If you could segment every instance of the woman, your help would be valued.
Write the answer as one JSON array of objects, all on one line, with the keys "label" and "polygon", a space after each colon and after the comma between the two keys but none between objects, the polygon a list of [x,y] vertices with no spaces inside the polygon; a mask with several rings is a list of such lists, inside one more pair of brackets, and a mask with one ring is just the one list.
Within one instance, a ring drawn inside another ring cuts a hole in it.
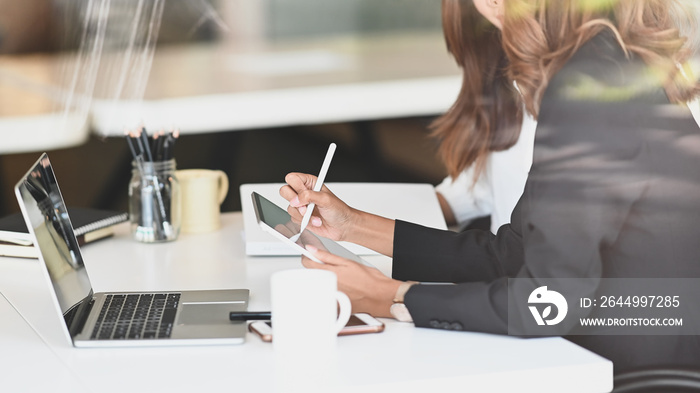
[{"label": "woman", "polygon": [[[523,193],[512,214],[511,223],[500,228],[496,235],[477,230],[456,234],[387,219],[349,208],[325,188],[319,193],[311,191],[316,177],[295,173],[286,176],[287,185],[279,191],[290,203],[289,213],[298,221],[309,202],[317,203],[310,229],[321,236],[358,243],[393,257],[393,280],[376,271],[311,247],[321,264],[303,258],[304,267],[332,270],[338,275],[340,288],[352,298],[354,311],[366,311],[378,316],[392,316],[391,309],[402,302],[416,326],[506,334],[514,319],[508,313],[509,277],[528,281],[534,289],[542,279],[581,279],[570,291],[578,298],[595,296],[600,278],[661,278],[700,277],[700,136],[700,132],[685,103],[700,94],[700,84],[683,77],[679,67],[690,54],[678,27],[691,17],[672,0],[557,0],[472,0],[477,10],[502,31],[502,46],[508,58],[504,68],[509,79],[517,84],[525,109],[538,120],[532,165]],[[700,364],[700,336],[582,335],[568,338],[614,361],[616,372],[643,365]],[[443,0],[443,5],[453,16],[468,12],[470,0]],[[458,283],[454,285],[427,285],[411,281]]]},{"label": "woman", "polygon": [[443,11],[445,39],[449,50],[462,70],[463,76],[460,97],[449,110],[432,124],[433,134],[441,142],[439,152],[448,170],[448,176],[436,188],[438,198],[448,225],[466,226],[473,219],[483,216],[491,216],[491,228],[494,233],[501,225],[509,222],[511,212],[522,192],[532,160],[532,146],[534,137],[535,121],[527,114],[523,115],[522,105],[518,103],[515,90],[501,68],[493,64],[505,64],[505,54],[500,44],[500,33],[498,28],[476,10],[472,2],[463,4],[469,8],[462,12],[455,8],[458,4],[447,4]]},{"label": "woman", "polygon": [[449,110],[432,124],[433,135],[441,141],[439,152],[448,170],[448,176],[435,188],[447,224],[464,227],[477,217],[491,216],[491,232],[496,233],[499,227],[510,222],[510,214],[523,191],[532,160],[532,148],[536,123],[529,114],[522,115],[523,109],[514,96],[512,85],[501,68],[493,64],[505,64],[506,58],[500,43],[499,29],[478,12],[472,2],[463,4],[469,8],[463,11],[456,8],[461,4],[446,4],[443,10],[445,37],[448,49],[462,70],[463,76],[460,97]]}]

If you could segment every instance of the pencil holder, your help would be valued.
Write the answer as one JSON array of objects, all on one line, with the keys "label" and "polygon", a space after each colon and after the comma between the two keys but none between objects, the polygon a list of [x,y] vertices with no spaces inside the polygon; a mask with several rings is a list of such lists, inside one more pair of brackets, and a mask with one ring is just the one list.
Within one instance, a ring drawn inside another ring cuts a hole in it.
[{"label": "pencil holder", "polygon": [[152,162],[140,160],[132,162],[132,176],[129,188],[129,210],[132,235],[136,240],[147,243],[171,241],[177,239],[180,229],[181,206],[180,189],[179,184],[175,175],[176,162],[173,160]]}]

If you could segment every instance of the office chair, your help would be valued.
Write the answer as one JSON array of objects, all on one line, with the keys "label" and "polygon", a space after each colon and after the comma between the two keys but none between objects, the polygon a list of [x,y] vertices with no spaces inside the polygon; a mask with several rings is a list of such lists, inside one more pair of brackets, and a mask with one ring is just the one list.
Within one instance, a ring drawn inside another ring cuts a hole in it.
[{"label": "office chair", "polygon": [[670,368],[650,368],[634,370],[615,376],[614,381],[614,389],[611,393],[675,393],[700,392],[700,368],[696,369],[684,368]]}]

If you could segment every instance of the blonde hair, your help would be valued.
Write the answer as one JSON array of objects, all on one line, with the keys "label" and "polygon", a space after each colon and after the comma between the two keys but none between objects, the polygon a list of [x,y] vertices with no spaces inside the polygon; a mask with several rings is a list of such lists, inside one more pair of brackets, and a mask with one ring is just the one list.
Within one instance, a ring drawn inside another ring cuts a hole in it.
[{"label": "blonde hair", "polygon": [[[684,65],[692,53],[687,36],[695,37],[696,22],[693,13],[676,0],[506,0],[502,33],[491,25],[477,12],[472,0],[443,0],[443,28],[448,48],[463,71],[462,89],[454,105],[433,123],[433,135],[440,141],[439,152],[451,176],[455,176],[472,164],[476,165],[475,177],[480,172],[489,153],[510,147],[518,140],[522,118],[522,106],[537,119],[542,96],[551,78],[586,41],[606,29],[612,31],[623,49],[629,56],[636,55],[656,70],[670,100],[677,103],[684,102],[700,94],[700,83],[684,78],[679,65]],[[521,95],[513,89],[512,81],[516,81]]]},{"label": "blonde hair", "polygon": [[694,16],[676,0],[507,0],[503,33],[503,47],[509,59],[508,77],[517,81],[527,109],[534,117],[538,115],[540,102],[551,78],[586,41],[607,28],[611,30],[628,56],[637,55],[655,71],[665,89],[670,101],[677,103],[685,102],[700,93],[700,86],[697,81],[691,81],[683,76],[679,65],[685,64],[692,53],[685,37],[681,35],[680,25],[695,26]]}]

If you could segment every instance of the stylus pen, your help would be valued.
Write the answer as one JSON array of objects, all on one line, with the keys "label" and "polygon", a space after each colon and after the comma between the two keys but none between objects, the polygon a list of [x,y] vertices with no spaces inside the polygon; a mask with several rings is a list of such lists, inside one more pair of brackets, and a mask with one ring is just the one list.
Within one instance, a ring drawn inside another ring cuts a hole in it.
[{"label": "stylus pen", "polygon": [[229,317],[231,321],[238,321],[259,320],[271,320],[271,312],[259,311],[261,312],[250,311],[252,312],[230,312]]},{"label": "stylus pen", "polygon": [[[333,156],[336,149],[336,143],[331,143],[329,147],[318,177],[314,187],[312,191],[318,192],[321,190]],[[315,205],[314,203],[310,203],[307,208],[302,220],[300,229],[299,234],[301,234],[309,223]]]}]

